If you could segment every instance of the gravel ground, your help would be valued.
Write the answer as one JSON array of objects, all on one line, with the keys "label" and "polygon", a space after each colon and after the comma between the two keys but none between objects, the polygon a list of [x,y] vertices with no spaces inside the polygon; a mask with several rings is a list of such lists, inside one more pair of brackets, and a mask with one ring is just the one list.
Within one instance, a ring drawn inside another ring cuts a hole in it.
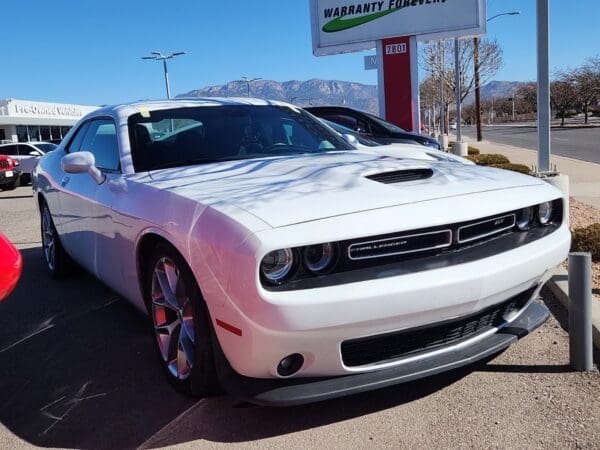
[{"label": "gravel ground", "polygon": [[[0,305],[0,318],[13,318],[0,327],[0,367],[4,367],[0,381],[0,448],[60,447],[90,449],[116,449],[169,447],[204,448],[231,446],[246,448],[568,448],[600,449],[600,374],[572,372],[568,365],[568,336],[564,329],[567,319],[563,307],[545,291],[543,297],[553,314],[545,325],[494,359],[460,370],[395,387],[311,405],[278,409],[249,406],[225,395],[195,401],[175,394],[160,374],[146,329],[145,319],[128,307],[93,278],[83,275],[59,283],[50,279],[40,259],[38,219],[27,187],[13,192],[0,192],[0,230],[19,243],[26,261],[21,282],[14,293]],[[88,401],[65,399],[83,386],[89,390]],[[41,323],[51,323],[53,327],[30,334]]]},{"label": "gravel ground", "polygon": [[[589,226],[594,223],[600,223],[600,209],[595,208],[586,204],[580,202],[570,197],[570,228],[572,229]],[[592,277],[593,291],[597,299],[600,300],[600,262],[592,262]],[[568,268],[568,264],[564,263],[565,268]]]}]

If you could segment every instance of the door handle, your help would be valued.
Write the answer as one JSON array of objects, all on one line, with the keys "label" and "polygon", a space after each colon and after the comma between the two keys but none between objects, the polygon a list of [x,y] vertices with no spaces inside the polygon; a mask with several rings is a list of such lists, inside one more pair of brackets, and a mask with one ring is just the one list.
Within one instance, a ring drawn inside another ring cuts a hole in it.
[{"label": "door handle", "polygon": [[70,179],[69,177],[63,177],[63,179],[61,181],[61,187],[64,187],[69,183]]}]

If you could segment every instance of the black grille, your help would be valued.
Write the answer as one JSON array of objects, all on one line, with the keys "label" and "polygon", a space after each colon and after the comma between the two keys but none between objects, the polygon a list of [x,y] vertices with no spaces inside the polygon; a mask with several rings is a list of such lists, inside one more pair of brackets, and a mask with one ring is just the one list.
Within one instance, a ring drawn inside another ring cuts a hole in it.
[{"label": "black grille", "polygon": [[391,184],[426,179],[433,176],[433,171],[430,169],[413,169],[411,170],[391,171],[367,176],[366,178],[378,182],[386,184]]},{"label": "black grille", "polygon": [[472,315],[438,324],[390,333],[345,341],[341,345],[342,358],[345,365],[349,367],[358,366],[389,360],[412,354],[428,351],[444,346],[457,343],[502,324],[506,315],[523,308],[535,291],[534,287],[502,303],[491,307]]},{"label": "black grille", "polygon": [[516,223],[516,214],[512,213],[507,215],[486,220],[469,225],[460,227],[458,230],[458,243],[464,243],[469,242],[486,237],[492,236],[494,235],[510,229],[514,227]]},{"label": "black grille", "polygon": [[9,168],[9,162],[5,159],[0,159],[0,169],[1,169],[5,170]]}]

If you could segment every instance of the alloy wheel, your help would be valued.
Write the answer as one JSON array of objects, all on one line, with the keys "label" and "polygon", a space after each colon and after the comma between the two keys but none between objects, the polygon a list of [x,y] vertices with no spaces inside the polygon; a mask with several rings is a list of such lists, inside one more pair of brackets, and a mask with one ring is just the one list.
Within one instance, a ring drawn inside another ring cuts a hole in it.
[{"label": "alloy wheel", "polygon": [[153,270],[151,292],[153,322],[157,341],[161,356],[171,374],[179,380],[184,380],[188,378],[194,363],[195,332],[192,306],[184,279],[176,265],[169,257],[162,257],[156,263]]}]

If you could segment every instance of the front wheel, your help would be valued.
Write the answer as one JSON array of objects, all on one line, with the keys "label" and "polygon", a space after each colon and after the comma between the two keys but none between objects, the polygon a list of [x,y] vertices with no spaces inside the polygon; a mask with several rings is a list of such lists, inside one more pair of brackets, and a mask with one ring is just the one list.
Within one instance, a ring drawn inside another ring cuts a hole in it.
[{"label": "front wheel", "polygon": [[159,244],[152,253],[145,278],[146,282],[145,291],[152,319],[152,332],[161,363],[168,378],[178,391],[194,395],[205,396],[217,391],[216,375],[211,340],[211,326],[208,310],[192,273],[185,261],[176,250],[165,244]]},{"label": "front wheel", "polygon": [[17,177],[11,182],[0,186],[1,191],[2,190],[13,190],[20,186],[20,181],[19,177]]}]

